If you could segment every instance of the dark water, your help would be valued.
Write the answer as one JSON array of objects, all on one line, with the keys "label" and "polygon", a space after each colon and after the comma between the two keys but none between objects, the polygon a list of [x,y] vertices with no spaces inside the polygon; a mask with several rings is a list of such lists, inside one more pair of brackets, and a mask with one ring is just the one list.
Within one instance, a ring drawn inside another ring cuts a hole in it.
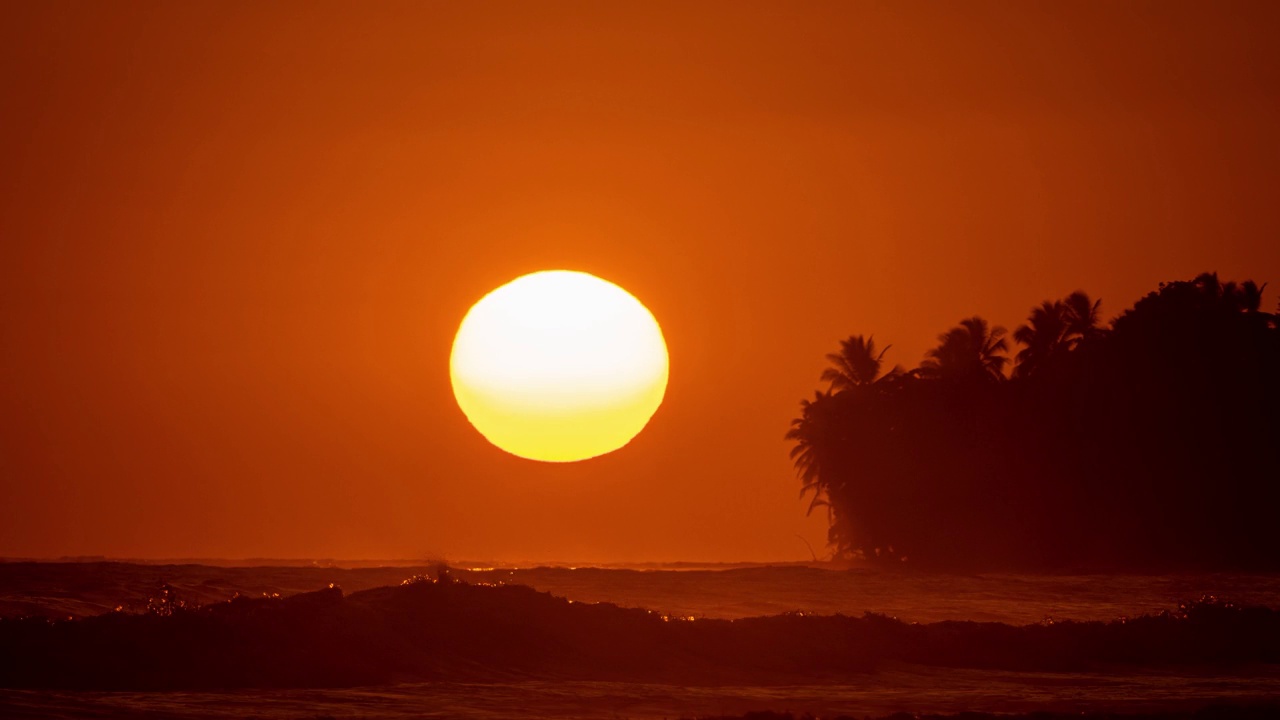
[{"label": "dark water", "polygon": [[903,668],[868,675],[856,684],[697,687],[609,682],[436,683],[346,689],[254,690],[228,692],[90,693],[0,690],[0,707],[7,718],[141,717],[198,718],[349,718],[392,719],[469,717],[491,720],[525,718],[644,719],[738,715],[764,710],[811,713],[819,717],[878,717],[905,710],[914,713],[1013,712],[1117,712],[1122,713],[1192,711],[1213,703],[1280,698],[1280,671],[1269,667],[1225,676],[1169,673],[1132,675],[1021,673]]},{"label": "dark water", "polygon": [[[794,612],[858,615],[871,611],[915,622],[967,620],[1028,624],[1051,619],[1104,620],[1161,612],[1206,595],[1222,596],[1239,604],[1280,607],[1280,575],[1238,573],[1162,575],[1036,575],[1002,574],[960,575],[825,569],[795,565],[726,568],[618,569],[550,567],[453,569],[454,575],[469,582],[516,583],[582,602],[609,602],[625,607],[643,607],[676,616],[735,618]],[[353,568],[302,566],[224,567],[194,564],[166,565],[120,563],[0,563],[0,616],[40,614],[56,617],[97,615],[118,607],[141,612],[162,583],[172,585],[182,597],[200,603],[228,600],[237,594],[253,596],[276,593],[287,596],[336,584],[348,593],[399,583],[408,577],[433,572],[428,566],[392,566]]]},{"label": "dark water", "polygon": [[476,573],[475,578],[522,583],[569,598],[659,610],[675,615],[715,618],[738,618],[801,611],[806,613],[859,615],[869,611],[922,623],[946,620],[966,620],[1028,624],[1051,619],[1104,620],[1155,613],[1175,607],[1179,602],[1214,595],[1224,596],[1239,604],[1280,606],[1280,575],[1220,574],[1146,576],[1128,575],[936,575],[855,570],[839,571],[800,567],[676,571],[640,571],[550,568]]},{"label": "dark water", "polygon": [[[883,715],[895,712],[1165,711],[1192,710],[1214,702],[1258,702],[1280,697],[1280,665],[1252,664],[1092,668],[1087,672],[1023,672],[1000,669],[891,664],[821,683],[714,685],[507,678],[493,683],[414,682],[357,688],[141,692],[0,690],[0,718],[120,717],[407,718],[413,717],[542,718],[644,718],[731,715],[766,709],[819,715]],[[790,566],[719,569],[644,570],[547,568],[454,570],[467,583],[521,583],[584,603],[609,602],[626,607],[644,607],[672,617],[736,618],[793,612],[858,615],[870,610],[919,623],[966,619],[1024,625],[1046,620],[1110,620],[1176,609],[1180,603],[1213,594],[1243,605],[1280,607],[1280,576],[1246,574],[1029,576],[1025,575],[927,575]],[[164,582],[184,597],[206,604],[241,595],[292,594],[339,583],[348,593],[398,582],[427,570],[420,567],[273,567],[233,568],[196,565],[74,564],[0,564],[0,614],[92,615],[121,606],[137,608]]]}]

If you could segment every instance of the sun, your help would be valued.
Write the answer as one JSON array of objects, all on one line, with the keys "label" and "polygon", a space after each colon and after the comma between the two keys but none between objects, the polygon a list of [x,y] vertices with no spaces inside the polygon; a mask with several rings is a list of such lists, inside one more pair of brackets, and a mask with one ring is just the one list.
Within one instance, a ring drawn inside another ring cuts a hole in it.
[{"label": "sun", "polygon": [[619,286],[584,272],[552,270],[524,275],[490,292],[472,307],[462,321],[454,341],[449,365],[454,396],[470,423],[496,447],[523,458],[553,462],[578,461],[609,453],[629,443],[646,425],[664,399],[670,363],[660,324],[642,303]]}]

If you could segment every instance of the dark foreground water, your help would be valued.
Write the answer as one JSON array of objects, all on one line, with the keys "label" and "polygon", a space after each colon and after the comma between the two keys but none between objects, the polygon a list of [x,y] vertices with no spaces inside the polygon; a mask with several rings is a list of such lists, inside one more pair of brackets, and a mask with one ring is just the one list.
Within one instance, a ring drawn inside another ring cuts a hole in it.
[{"label": "dark foreground water", "polygon": [[0,705],[6,718],[152,717],[185,718],[228,718],[255,717],[277,719],[351,718],[390,719],[467,717],[492,720],[525,718],[644,719],[742,715],[763,710],[813,714],[819,717],[880,717],[904,710],[914,713],[957,713],[967,711],[1016,713],[1044,711],[1142,713],[1198,710],[1212,703],[1251,701],[1280,698],[1280,674],[1273,668],[1223,675],[1164,673],[1143,675],[1022,673],[912,668],[872,673],[850,684],[697,687],[611,682],[432,683],[344,689],[246,690],[227,692],[105,693],[91,692],[0,691]]},{"label": "dark foreground water", "polygon": [[[772,709],[827,717],[960,712],[1188,712],[1216,703],[1260,703],[1280,698],[1280,647],[1273,647],[1276,617],[1218,612],[1224,597],[1238,605],[1280,607],[1280,578],[1264,575],[1093,576],[937,575],[830,570],[806,567],[656,570],[542,568],[453,571],[471,585],[526,584],[580,604],[495,588],[454,590],[430,583],[398,587],[426,568],[222,567],[180,565],[0,563],[0,615],[92,616],[119,607],[141,612],[162,584],[239,631],[257,633],[229,643],[245,652],[230,663],[270,669],[280,647],[254,641],[267,628],[286,644],[309,632],[334,633],[334,617],[366,658],[354,658],[353,668],[378,665],[386,639],[360,646],[365,631],[345,618],[375,618],[370,630],[399,638],[444,613],[466,611],[478,598],[502,598],[485,616],[461,617],[427,635],[441,662],[425,666],[435,680],[387,677],[353,687],[307,687],[306,675],[277,689],[114,691],[48,688],[62,677],[9,670],[9,689],[0,689],[0,718],[134,717],[391,718],[438,717],[515,718],[639,718],[717,716]],[[94,681],[134,683],[147,672],[95,674],[95,664],[153,662],[144,634],[171,628],[169,620],[118,613],[108,618],[32,626],[68,652],[81,653],[78,672]],[[821,637],[830,626],[862,645],[835,673],[817,672],[835,645],[796,654],[796,637]],[[528,650],[558,643],[583,618],[648,644],[602,650],[594,630],[540,656]],[[208,637],[187,627],[184,648],[174,651],[169,635],[156,640],[173,661],[192,667],[206,661]],[[498,619],[519,615],[505,631],[525,646],[505,655],[505,637],[478,639]],[[1179,605],[1206,595],[1220,597],[1207,614],[1179,620]],[[903,619],[903,623],[857,620],[825,626],[824,615],[862,616],[865,610]],[[286,597],[332,584],[346,593],[321,593],[292,609]],[[457,680],[453,661],[474,663],[481,682]],[[640,614],[588,609],[601,602],[656,610]],[[20,666],[39,653],[10,651],[0,665]],[[724,623],[720,620],[792,613],[776,620]],[[598,653],[579,664],[560,662],[565,653]],[[61,649],[39,660],[58,670]],[[342,675],[324,675],[323,685],[346,685]],[[1075,623],[1063,621],[1111,621],[1155,615],[1137,622]],[[589,680],[595,669],[625,676]],[[119,644],[136,645],[131,656],[114,653]],[[960,619],[1001,625],[945,624]],[[493,657],[508,665],[488,674]],[[285,595],[286,600],[262,600],[263,593]],[[239,592],[240,601],[216,606]]]}]

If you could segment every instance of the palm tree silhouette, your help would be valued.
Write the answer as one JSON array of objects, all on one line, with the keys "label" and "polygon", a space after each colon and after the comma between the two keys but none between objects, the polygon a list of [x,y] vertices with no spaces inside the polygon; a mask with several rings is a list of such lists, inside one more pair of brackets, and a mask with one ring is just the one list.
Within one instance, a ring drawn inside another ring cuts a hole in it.
[{"label": "palm tree silhouette", "polygon": [[1020,378],[1035,374],[1067,352],[1075,349],[1081,342],[1088,342],[1102,336],[1103,331],[1100,325],[1101,301],[1093,301],[1084,291],[1075,291],[1062,301],[1046,301],[1032,310],[1027,323],[1017,328],[1013,336],[1014,340],[1025,347],[1016,356],[1017,363],[1013,375]]},{"label": "palm tree silhouette", "polygon": [[859,454],[855,426],[862,399],[853,394],[816,391],[812,400],[801,400],[801,415],[791,421],[791,426],[785,437],[796,444],[789,451],[802,484],[800,498],[813,494],[806,514],[820,507],[826,508],[828,524],[828,544],[835,556],[847,555],[860,550],[865,543],[865,532],[859,532],[860,524],[854,520],[854,509],[860,505],[850,495],[855,489],[855,475],[851,472]]},{"label": "palm tree silhouette", "polygon": [[831,436],[838,431],[837,421],[832,415],[831,396],[830,392],[815,391],[813,400],[801,400],[801,415],[793,420],[785,438],[795,443],[790,455],[802,483],[801,498],[812,491],[813,497],[806,514],[811,513],[817,507],[826,505],[824,483],[827,479],[823,474],[824,466],[830,464],[822,462],[831,449]]},{"label": "palm tree silhouette", "polygon": [[1016,356],[1017,364],[1014,370],[1014,377],[1023,377],[1033,374],[1052,358],[1056,357],[1063,349],[1069,330],[1068,308],[1062,301],[1055,302],[1045,301],[1040,306],[1033,309],[1027,323],[1017,328],[1013,336],[1015,341],[1025,346]]},{"label": "palm tree silhouette", "polygon": [[1004,368],[1009,359],[1002,354],[1008,351],[1005,328],[999,326],[991,327],[982,317],[975,316],[961,321],[958,326],[940,335],[938,347],[928,351],[918,371],[922,376],[943,379],[963,379],[999,381],[1004,379]]},{"label": "palm tree silhouette", "polygon": [[1081,342],[1088,342],[1100,337],[1103,333],[1101,326],[1101,300],[1092,301],[1087,293],[1078,290],[1070,294],[1061,304],[1065,307],[1068,334],[1067,343],[1069,348],[1073,349]]},{"label": "palm tree silhouette", "polygon": [[901,368],[896,366],[886,375],[880,376],[883,356],[891,346],[887,346],[877,354],[873,336],[865,338],[861,335],[854,335],[840,342],[840,352],[825,355],[833,366],[824,370],[820,378],[821,382],[830,382],[830,391],[834,393],[872,384],[901,374]]},{"label": "palm tree silhouette", "polygon": [[[1019,343],[1013,381],[1002,383],[1014,355],[1005,331],[975,315],[942,333],[917,370],[883,375],[885,354],[869,336],[849,335],[824,360],[819,393],[809,395],[785,432],[804,506],[827,512],[828,545],[833,557],[862,557],[871,562],[898,562],[894,547],[920,564],[962,568],[989,558],[1028,568],[1073,567],[1078,563],[1150,569],[1184,561],[1195,567],[1221,561],[1232,568],[1257,561],[1273,568],[1280,549],[1267,512],[1280,502],[1280,485],[1257,480],[1277,476],[1278,459],[1273,450],[1280,418],[1257,411],[1279,403],[1280,334],[1274,300],[1263,300],[1261,283],[1225,281],[1210,273],[1165,284],[1104,325],[1101,303],[1082,291],[1036,304],[1011,338]],[[1083,513],[1100,519],[1086,528],[1077,521]],[[992,472],[989,459],[999,458],[1002,468]]]},{"label": "palm tree silhouette", "polygon": [[1216,273],[1203,273],[1192,280],[1192,286],[1198,290],[1212,303],[1229,310],[1241,313],[1257,313],[1260,308],[1262,291],[1266,286],[1259,287],[1252,279],[1240,284],[1233,281],[1222,283]]},{"label": "palm tree silhouette", "polygon": [[1232,310],[1241,313],[1250,314],[1260,312],[1262,292],[1265,290],[1266,284],[1259,286],[1252,280],[1248,280],[1241,283],[1229,282],[1221,285],[1221,301]]}]

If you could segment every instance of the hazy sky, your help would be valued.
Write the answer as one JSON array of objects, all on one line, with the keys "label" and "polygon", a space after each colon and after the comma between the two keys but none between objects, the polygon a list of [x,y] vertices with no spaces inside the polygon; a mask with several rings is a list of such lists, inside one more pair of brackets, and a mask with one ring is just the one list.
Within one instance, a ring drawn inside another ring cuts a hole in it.
[{"label": "hazy sky", "polygon": [[[464,3],[48,2],[0,5],[0,556],[421,558],[596,561],[808,559],[800,534],[821,548],[824,519],[806,517],[782,436],[840,337],[862,332],[892,345],[887,360],[913,367],[941,331],[975,312],[1012,329],[1039,302],[1081,288],[1102,299],[1108,317],[1162,282],[1217,269],[1225,278],[1271,282],[1263,309],[1274,309],[1280,274],[1280,3]],[[550,268],[584,269],[625,287],[647,304],[663,326],[672,359],[668,396],[645,432],[618,453],[576,465],[535,464],[497,451],[468,425],[450,395],[448,352],[462,314],[487,291],[523,273]]]}]

